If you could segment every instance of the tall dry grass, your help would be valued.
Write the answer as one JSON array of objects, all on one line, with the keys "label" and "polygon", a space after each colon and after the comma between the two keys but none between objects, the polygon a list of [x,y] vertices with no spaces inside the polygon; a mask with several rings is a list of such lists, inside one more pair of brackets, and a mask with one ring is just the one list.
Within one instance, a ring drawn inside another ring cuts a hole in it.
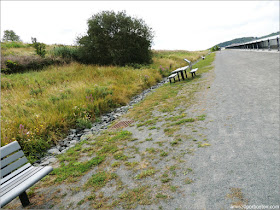
[{"label": "tall dry grass", "polygon": [[101,114],[121,105],[128,103],[131,97],[137,94],[160,81],[163,75],[167,75],[176,68],[187,64],[182,58],[195,59],[201,55],[200,53],[186,54],[179,52],[177,58],[175,53],[171,52],[167,53],[158,53],[154,58],[154,64],[137,69],[130,67],[103,66],[85,65],[74,63],[62,66],[50,66],[39,72],[28,72],[20,74],[3,75],[1,78],[1,91],[2,95],[1,100],[2,113],[1,124],[1,146],[15,140],[19,141],[25,152],[31,161],[35,160],[38,156],[57,141],[65,136],[70,128],[78,128],[82,129],[90,126]]}]

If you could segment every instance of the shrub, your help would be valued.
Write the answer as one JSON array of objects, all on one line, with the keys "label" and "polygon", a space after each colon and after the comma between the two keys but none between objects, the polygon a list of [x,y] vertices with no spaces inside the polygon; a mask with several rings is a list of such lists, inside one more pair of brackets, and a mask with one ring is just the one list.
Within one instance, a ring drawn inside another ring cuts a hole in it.
[{"label": "shrub", "polygon": [[42,56],[40,57],[45,57],[46,53],[46,44],[38,42],[37,43],[37,39],[32,37],[31,39],[33,44],[34,49],[35,48],[37,55]]},{"label": "shrub", "polygon": [[56,57],[61,57],[62,59],[73,60],[78,60],[78,51],[77,47],[60,46],[56,47],[55,46],[51,52],[52,55]]},{"label": "shrub", "polygon": [[116,13],[112,11],[104,11],[91,17],[88,21],[88,28],[87,35],[77,38],[77,41],[80,46],[78,52],[79,58],[82,62],[86,63],[106,65],[111,64],[125,66],[123,65],[134,63],[143,64],[152,62],[152,54],[150,50],[153,36],[152,30],[146,25],[142,19],[138,19],[127,16],[125,12]]},{"label": "shrub", "polygon": [[65,62],[61,59],[55,58],[43,58],[36,56],[15,56],[10,55],[6,56],[1,57],[1,69],[2,73],[7,74],[17,73],[21,73],[32,70],[39,70],[46,66],[52,65],[55,64],[61,64]]}]

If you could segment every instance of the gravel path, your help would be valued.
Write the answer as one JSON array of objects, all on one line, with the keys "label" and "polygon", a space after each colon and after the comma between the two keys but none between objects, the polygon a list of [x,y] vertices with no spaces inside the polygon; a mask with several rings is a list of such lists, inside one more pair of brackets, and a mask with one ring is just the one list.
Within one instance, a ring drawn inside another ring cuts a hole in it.
[{"label": "gravel path", "polygon": [[215,63],[215,79],[211,86],[206,102],[206,108],[207,120],[206,124],[207,130],[207,137],[212,146],[200,151],[190,160],[197,175],[197,180],[191,189],[195,196],[186,198],[185,206],[191,209],[229,209],[234,206],[243,205],[276,205],[280,205],[280,190],[279,119],[279,53],[253,52],[227,50],[218,52],[217,51]]}]

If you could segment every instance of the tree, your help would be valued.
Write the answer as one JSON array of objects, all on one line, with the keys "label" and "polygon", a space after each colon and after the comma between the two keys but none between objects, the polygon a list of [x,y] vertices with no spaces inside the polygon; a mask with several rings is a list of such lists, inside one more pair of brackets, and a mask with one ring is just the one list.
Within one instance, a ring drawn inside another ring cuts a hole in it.
[{"label": "tree", "polygon": [[17,42],[21,41],[19,36],[17,35],[16,34],[13,30],[5,30],[4,33],[2,41],[17,41]]},{"label": "tree", "polygon": [[112,11],[103,11],[91,17],[88,21],[88,26],[87,35],[77,38],[77,41],[80,46],[79,51],[79,57],[82,62],[106,65],[109,64],[120,65],[124,65],[132,63],[150,63],[152,60],[151,46],[153,37],[152,29],[148,27],[142,19],[137,19],[126,15],[125,11],[116,13]]}]

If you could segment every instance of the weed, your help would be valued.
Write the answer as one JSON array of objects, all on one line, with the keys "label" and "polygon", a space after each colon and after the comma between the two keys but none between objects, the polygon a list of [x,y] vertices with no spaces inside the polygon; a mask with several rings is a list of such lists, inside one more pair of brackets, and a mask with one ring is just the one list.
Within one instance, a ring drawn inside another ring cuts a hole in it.
[{"label": "weed", "polygon": [[129,158],[127,156],[123,154],[123,151],[119,151],[114,154],[114,158],[117,160],[126,160]]},{"label": "weed", "polygon": [[144,170],[140,172],[141,173],[136,176],[135,175],[135,179],[140,179],[145,178],[149,176],[151,176],[155,174],[155,170],[153,169],[147,169],[149,170]]},{"label": "weed", "polygon": [[154,148],[146,148],[146,152],[151,153],[149,154],[153,154],[156,153],[156,149]]},{"label": "weed", "polygon": [[96,190],[99,189],[105,186],[107,182],[108,182],[112,179],[114,179],[118,176],[117,175],[113,173],[109,173],[104,171],[103,172],[99,172],[95,174],[94,173],[90,179],[89,179],[85,185],[87,187],[93,187],[95,191]]},{"label": "weed", "polygon": [[199,116],[198,115],[197,120],[202,121],[204,121],[206,117],[206,115],[204,114]]},{"label": "weed", "polygon": [[200,143],[198,144],[198,148],[202,147],[211,146],[211,144],[207,143],[202,143],[204,144]]},{"label": "weed", "polygon": [[161,158],[162,157],[168,156],[168,153],[163,151],[160,153]]},{"label": "weed", "polygon": [[153,139],[151,138],[147,138],[144,140],[149,141],[153,141]]},{"label": "weed", "polygon": [[193,183],[193,180],[189,178],[186,178],[185,180],[185,184],[189,184]]},{"label": "weed", "polygon": [[57,182],[59,183],[70,178],[71,177],[78,177],[82,175],[86,172],[93,167],[98,165],[103,162],[103,160],[106,158],[103,156],[99,157],[95,157],[88,161],[83,163],[71,161],[70,163],[66,165],[63,163],[60,164],[62,165],[58,168],[55,168],[52,173],[54,175],[56,175],[55,182]]},{"label": "weed", "polygon": [[128,190],[124,192],[119,195],[119,201],[123,208],[126,209],[130,209],[135,208],[139,205],[148,205],[152,203],[152,198],[150,194],[151,194],[149,188],[151,187],[147,186],[141,186],[141,187]]},{"label": "weed", "polygon": [[111,167],[115,168],[120,166],[122,164],[120,162],[116,161],[115,162],[111,164]]},{"label": "weed", "polygon": [[162,178],[161,181],[163,183],[167,183],[173,179],[169,178]]},{"label": "weed", "polygon": [[183,119],[174,123],[170,124],[173,126],[174,125],[178,125],[183,124],[187,122],[193,122],[196,120],[192,118],[187,118],[189,119]]},{"label": "weed", "polygon": [[163,199],[165,199],[169,196],[159,193],[157,193],[156,196],[156,198]]},{"label": "weed", "polygon": [[83,199],[81,200],[77,203],[77,205],[81,205],[86,201]]}]

